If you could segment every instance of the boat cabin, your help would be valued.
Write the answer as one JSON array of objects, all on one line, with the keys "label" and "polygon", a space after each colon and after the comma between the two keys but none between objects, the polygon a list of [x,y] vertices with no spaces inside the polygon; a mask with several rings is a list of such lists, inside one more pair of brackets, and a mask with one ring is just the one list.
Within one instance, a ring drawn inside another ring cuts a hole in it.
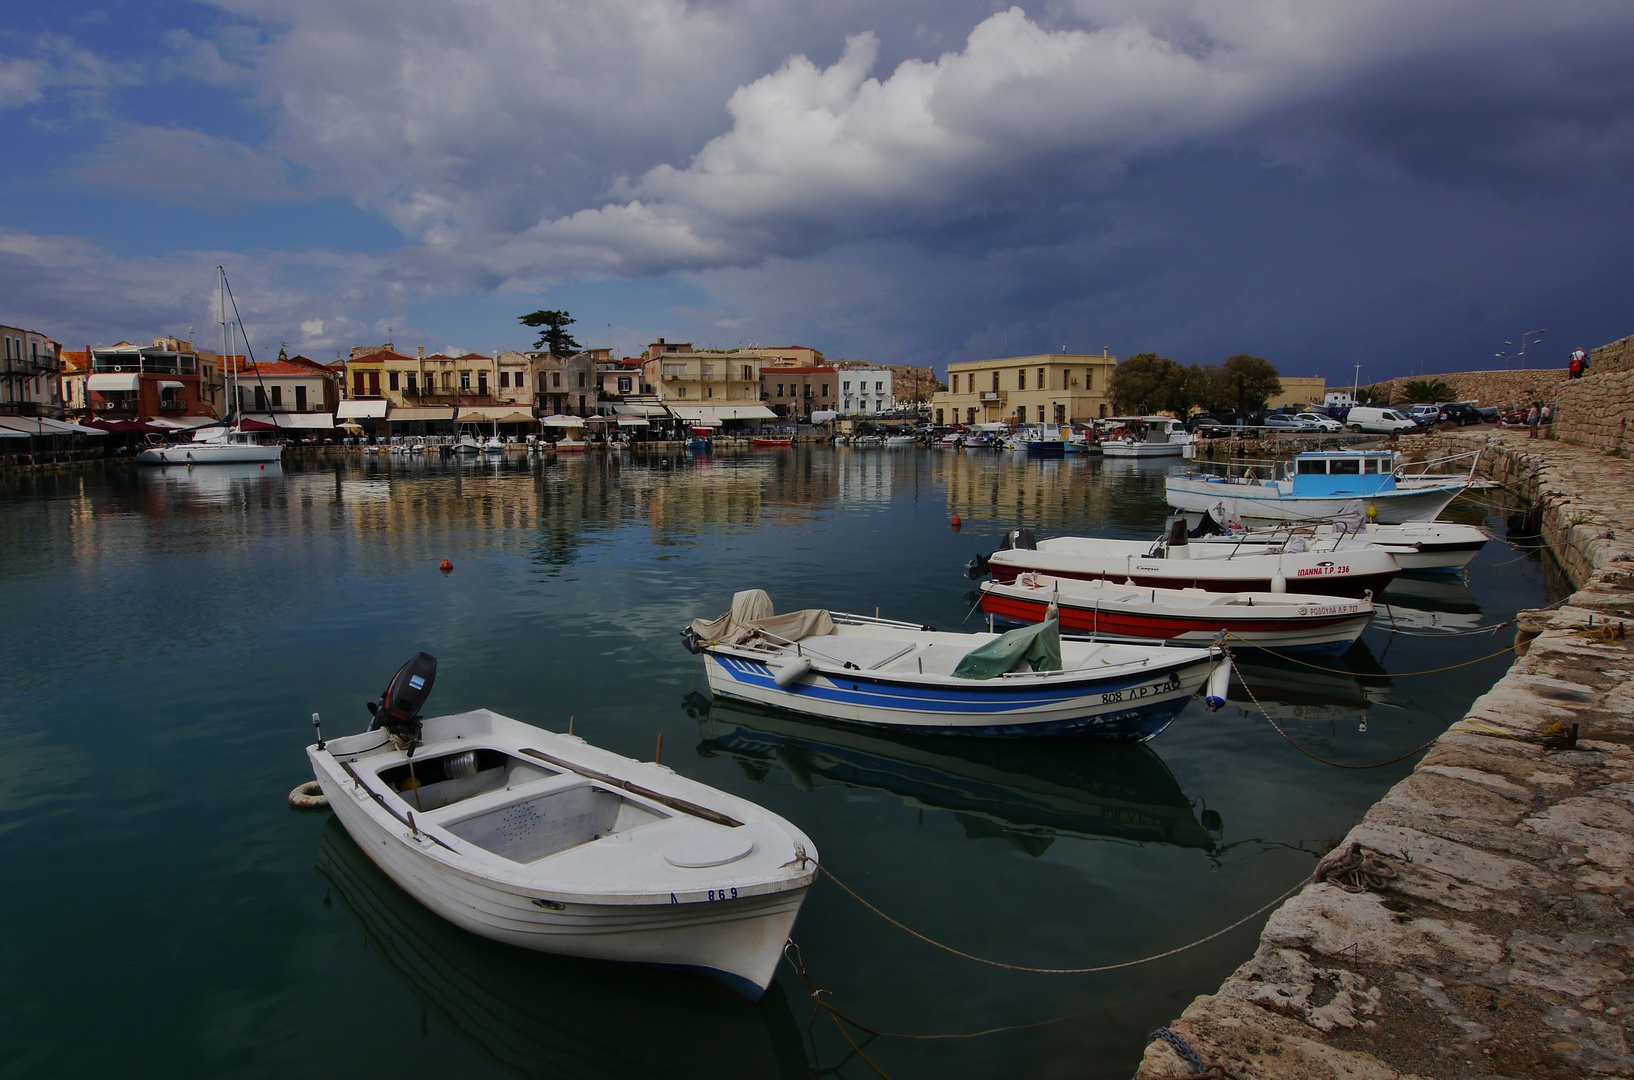
[{"label": "boat cabin", "polygon": [[1139,417],[1112,417],[1096,420],[1096,425],[1106,438],[1124,438],[1151,444],[1166,444],[1183,440],[1186,434],[1184,424],[1172,417],[1156,415]]},{"label": "boat cabin", "polygon": [[1294,496],[1331,497],[1351,496],[1362,497],[1396,489],[1395,473],[1396,461],[1394,452],[1344,451],[1298,453],[1293,463],[1291,492]]}]

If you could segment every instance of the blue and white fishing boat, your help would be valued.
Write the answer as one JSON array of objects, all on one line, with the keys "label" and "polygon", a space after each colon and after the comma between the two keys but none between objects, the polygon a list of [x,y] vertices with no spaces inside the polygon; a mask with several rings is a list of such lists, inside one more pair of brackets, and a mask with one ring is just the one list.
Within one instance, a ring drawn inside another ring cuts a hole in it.
[{"label": "blue and white fishing boat", "polygon": [[1297,454],[1289,468],[1276,469],[1285,475],[1258,475],[1252,470],[1242,476],[1170,475],[1164,480],[1168,505],[1185,512],[1203,514],[1225,499],[1233,500],[1238,514],[1244,519],[1305,522],[1330,520],[1344,512],[1347,504],[1359,499],[1365,503],[1367,518],[1382,525],[1434,520],[1471,482],[1478,454],[1472,456],[1469,474],[1406,474],[1391,451],[1334,450]]},{"label": "blue and white fishing boat", "polygon": [[1004,737],[1069,734],[1123,742],[1144,742],[1161,732],[1208,680],[1210,703],[1223,700],[1230,665],[1220,647],[1188,648],[1061,640],[1057,618],[1006,633],[951,633],[900,621],[814,610],[775,615],[768,594],[758,589],[736,593],[731,611],[714,620],[696,620],[682,632],[688,649],[704,656],[710,688],[715,695],[843,722],[925,733]]}]

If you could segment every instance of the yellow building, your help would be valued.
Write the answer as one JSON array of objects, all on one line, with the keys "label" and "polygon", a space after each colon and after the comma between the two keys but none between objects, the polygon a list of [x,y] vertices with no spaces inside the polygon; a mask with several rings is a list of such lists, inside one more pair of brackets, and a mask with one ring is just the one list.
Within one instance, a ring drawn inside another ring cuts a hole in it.
[{"label": "yellow building", "polygon": [[1283,392],[1269,399],[1268,408],[1273,409],[1295,406],[1303,406],[1314,403],[1318,408],[1323,404],[1326,393],[1325,377],[1301,377],[1279,376]]},{"label": "yellow building", "polygon": [[937,392],[932,399],[933,420],[938,424],[968,424],[986,422],[1068,423],[1083,422],[1110,414],[1108,386],[1118,358],[1109,355],[1073,354],[1063,353],[1016,357],[949,364],[948,390]]}]

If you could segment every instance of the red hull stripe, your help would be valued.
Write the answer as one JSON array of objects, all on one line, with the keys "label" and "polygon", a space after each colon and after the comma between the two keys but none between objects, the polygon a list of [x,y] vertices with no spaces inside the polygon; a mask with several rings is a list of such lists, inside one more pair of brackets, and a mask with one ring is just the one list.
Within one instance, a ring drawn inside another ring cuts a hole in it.
[{"label": "red hull stripe", "polygon": [[[1238,633],[1308,632],[1356,620],[1360,613],[1345,616],[1293,617],[1282,619],[1228,619],[1197,617],[1139,615],[1124,611],[1075,607],[1062,602],[1059,606],[1061,629],[1168,640],[1186,633],[1204,632],[1208,634],[1225,628]],[[982,610],[1000,617],[1025,622],[1042,622],[1049,601],[1033,601],[987,593],[982,597]]]},{"label": "red hull stripe", "polygon": [[[1002,584],[1011,584],[1021,573],[1034,572],[1062,579],[1093,581],[1103,579],[1116,583],[1170,589],[1193,587],[1212,592],[1272,592],[1270,579],[1249,578],[1221,579],[1168,577],[1078,572],[992,563],[989,568],[992,579]],[[1369,575],[1326,575],[1307,578],[1287,578],[1286,585],[1289,593],[1331,596],[1361,597],[1367,590],[1379,597],[1399,570]]]}]

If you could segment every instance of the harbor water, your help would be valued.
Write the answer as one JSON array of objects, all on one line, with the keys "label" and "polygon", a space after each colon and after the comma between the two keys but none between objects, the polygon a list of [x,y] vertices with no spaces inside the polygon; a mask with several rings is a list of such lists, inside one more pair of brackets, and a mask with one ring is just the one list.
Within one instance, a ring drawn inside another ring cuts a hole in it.
[{"label": "harbor water", "polygon": [[542,956],[493,944],[442,923],[383,878],[328,815],[290,811],[285,794],[304,779],[314,711],[330,737],[367,727],[366,704],[417,649],[440,660],[430,714],[483,707],[646,759],[662,735],[666,766],[769,807],[810,834],[831,872],[881,910],[938,942],[1021,967],[1099,967],[1170,950],[1227,926],[1292,887],[1415,759],[1373,770],[1336,770],[1290,746],[1260,709],[1314,755],[1359,765],[1391,758],[1434,738],[1505,670],[1513,628],[1471,633],[1558,596],[1537,553],[1505,543],[1500,512],[1461,502],[1448,515],[1496,533],[1464,578],[1397,579],[1374,626],[1346,656],[1301,663],[1245,658],[1223,711],[1193,703],[1149,745],[898,737],[710,703],[700,666],[677,637],[687,620],[726,611],[735,589],[764,587],[780,610],[819,606],[956,628],[982,625],[962,564],[1013,528],[1149,539],[1163,531],[1162,463],[901,449],[797,449],[664,458],[598,455],[554,462],[509,455],[466,461],[385,456],[177,470],[109,467],[8,480],[0,492],[6,611],[0,708],[0,866],[4,866],[0,1076],[669,1077],[1048,1077],[1126,1080],[1148,1035],[1251,954],[1264,916],[1201,947],[1152,963],[1095,975],[1045,975],[979,965],[912,938],[820,879],[793,929],[807,977],[846,1016],[890,1036],[838,1031],[789,964],[758,1005],[695,977]]}]

